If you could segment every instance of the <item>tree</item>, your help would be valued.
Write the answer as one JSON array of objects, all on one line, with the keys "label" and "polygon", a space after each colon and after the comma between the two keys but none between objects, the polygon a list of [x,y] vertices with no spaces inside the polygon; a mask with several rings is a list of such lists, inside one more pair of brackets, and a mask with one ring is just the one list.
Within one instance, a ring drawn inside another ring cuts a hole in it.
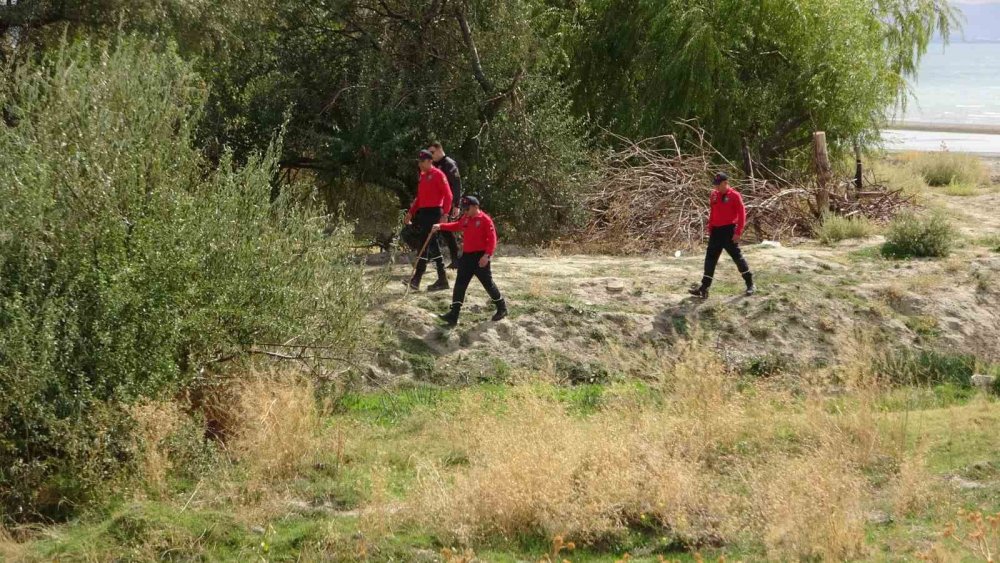
[{"label": "tree", "polygon": [[560,228],[574,215],[565,209],[566,192],[575,188],[577,172],[585,167],[587,130],[571,113],[569,93],[547,66],[545,37],[534,29],[539,3],[534,0],[421,1],[387,0],[321,0],[284,3],[260,19],[250,20],[235,34],[246,39],[227,53],[217,53],[201,67],[210,77],[213,93],[203,135],[209,147],[231,147],[239,154],[257,149],[267,133],[289,119],[283,166],[311,171],[332,194],[330,201],[352,197],[351,190],[360,184],[380,186],[396,195],[400,204],[408,204],[416,185],[414,153],[433,139],[439,139],[460,162],[467,187],[483,196],[509,237],[516,231],[530,236]]},{"label": "tree", "polygon": [[956,16],[945,0],[680,0],[658,1],[594,0],[588,3],[576,32],[575,59],[580,62],[569,75],[577,81],[576,108],[616,131],[631,136],[650,136],[672,129],[675,120],[696,119],[725,153],[738,158],[744,143],[764,162],[773,162],[808,144],[811,130],[826,129],[835,143],[873,142],[897,103],[905,99],[906,80],[915,75],[920,59],[936,32],[947,38]]}]

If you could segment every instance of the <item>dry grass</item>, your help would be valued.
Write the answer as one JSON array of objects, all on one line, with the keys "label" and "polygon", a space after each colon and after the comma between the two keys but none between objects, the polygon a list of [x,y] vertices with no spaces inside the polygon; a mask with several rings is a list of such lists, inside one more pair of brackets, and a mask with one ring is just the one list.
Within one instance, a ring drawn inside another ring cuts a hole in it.
[{"label": "dry grass", "polygon": [[131,407],[130,414],[137,426],[136,431],[140,452],[140,473],[147,486],[154,491],[161,492],[165,490],[168,476],[173,466],[168,440],[186,425],[187,419],[179,404],[172,402],[159,402],[147,401]]},{"label": "dry grass", "polygon": [[926,190],[928,186],[923,177],[912,167],[907,164],[906,160],[899,161],[877,160],[871,163],[871,169],[878,180],[895,189],[902,189],[906,194],[916,195],[920,194]]},{"label": "dry grass", "polygon": [[840,561],[862,556],[864,552],[864,516],[862,504],[865,494],[865,482],[857,468],[837,457],[835,452],[820,448],[807,455],[795,458],[777,459],[759,472],[760,510],[764,523],[764,541],[769,556],[776,560],[791,560],[814,559],[829,561]]},{"label": "dry grass", "polygon": [[961,185],[974,186],[989,184],[989,172],[981,158],[974,155],[944,151],[923,153],[909,153],[904,156],[904,160],[909,163],[912,169],[922,176],[928,185],[935,187]]},{"label": "dry grass", "polygon": [[24,545],[16,541],[4,527],[0,524],[0,561],[18,561],[23,559],[25,553],[25,549]]},{"label": "dry grass", "polygon": [[312,385],[306,378],[296,377],[262,376],[258,375],[240,383],[236,395],[236,400],[231,406],[230,413],[237,430],[227,446],[231,454],[254,478],[266,481],[287,478],[294,475],[304,464],[314,457],[319,448],[320,415]]},{"label": "dry grass", "polygon": [[[823,400],[796,403],[788,392],[761,387],[753,394],[737,392],[734,379],[706,346],[684,342],[675,352],[671,369],[660,379],[666,403],[658,408],[611,403],[589,418],[573,415],[563,405],[528,394],[514,398],[501,414],[471,403],[439,424],[450,427],[469,463],[458,468],[416,452],[420,474],[401,511],[386,516],[397,523],[427,531],[446,544],[474,545],[478,541],[527,535],[571,540],[585,544],[611,540],[631,530],[653,530],[693,547],[743,541],[762,542],[769,556],[778,559],[814,558],[832,560],[864,556],[864,502],[870,493],[863,469],[883,460],[900,458],[902,447],[884,438],[886,422],[866,400],[833,414]],[[877,389],[878,377],[860,362],[843,373],[863,395]],[[915,466],[907,466],[905,479],[917,478]],[[917,493],[916,485],[909,483],[899,489]]]},{"label": "dry grass", "polygon": [[892,488],[892,500],[894,513],[901,517],[908,517],[924,513],[936,506],[941,502],[944,496],[934,476],[927,467],[926,456],[926,449],[920,449],[915,455],[904,458],[901,462],[898,476]]}]

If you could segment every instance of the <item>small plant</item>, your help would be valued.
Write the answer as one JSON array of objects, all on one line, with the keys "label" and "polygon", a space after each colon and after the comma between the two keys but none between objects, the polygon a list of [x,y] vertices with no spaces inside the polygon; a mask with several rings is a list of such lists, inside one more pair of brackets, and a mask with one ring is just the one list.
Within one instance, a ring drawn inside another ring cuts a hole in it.
[{"label": "small plant", "polygon": [[923,177],[927,184],[933,187],[961,185],[974,186],[984,183],[988,180],[988,174],[981,160],[976,156],[945,151],[930,153],[924,153],[913,156],[910,165]]},{"label": "small plant", "polygon": [[960,197],[967,197],[977,195],[979,192],[975,185],[955,182],[952,182],[945,187],[943,191],[946,195]]},{"label": "small plant", "polygon": [[957,234],[946,218],[939,214],[934,214],[923,216],[907,213],[896,217],[890,225],[886,237],[886,241],[881,250],[883,255],[887,257],[900,259],[914,257],[945,257],[949,255],[956,242]]},{"label": "small plant", "polygon": [[832,244],[844,240],[865,238],[871,236],[876,230],[869,220],[863,216],[846,217],[829,213],[824,215],[817,229],[817,236],[823,244]]}]

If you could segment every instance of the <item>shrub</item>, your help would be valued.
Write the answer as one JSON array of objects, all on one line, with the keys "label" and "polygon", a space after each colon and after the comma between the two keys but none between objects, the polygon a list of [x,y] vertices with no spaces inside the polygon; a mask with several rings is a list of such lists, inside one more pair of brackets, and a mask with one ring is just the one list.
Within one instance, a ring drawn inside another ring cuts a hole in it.
[{"label": "shrub", "polygon": [[972,155],[942,151],[938,152],[917,154],[910,157],[911,166],[922,176],[928,185],[935,187],[963,184],[973,186],[988,182],[988,173],[981,159]]},{"label": "shrub", "polygon": [[924,257],[944,257],[949,255],[956,241],[957,234],[946,218],[939,214],[921,216],[910,213],[906,213],[896,217],[890,225],[886,237],[886,241],[882,248],[883,255],[893,258]]},{"label": "shrub", "polygon": [[250,353],[257,346],[273,342],[321,343],[347,356],[356,342],[370,291],[349,255],[350,227],[339,225],[329,237],[323,235],[324,220],[315,221],[287,200],[268,201],[276,164],[274,150],[236,169],[227,157],[211,169],[191,139],[206,94],[202,81],[173,51],[158,51],[134,39],[112,46],[73,45],[9,73],[0,85],[0,102],[15,125],[0,126],[0,280],[0,510],[9,519],[63,517],[127,470],[151,461],[135,454],[128,406],[146,398],[157,400],[180,389],[205,367]]},{"label": "shrub", "polygon": [[824,215],[817,231],[818,239],[825,244],[830,244],[849,239],[865,238],[871,236],[875,228],[865,216],[845,217],[829,213]]}]

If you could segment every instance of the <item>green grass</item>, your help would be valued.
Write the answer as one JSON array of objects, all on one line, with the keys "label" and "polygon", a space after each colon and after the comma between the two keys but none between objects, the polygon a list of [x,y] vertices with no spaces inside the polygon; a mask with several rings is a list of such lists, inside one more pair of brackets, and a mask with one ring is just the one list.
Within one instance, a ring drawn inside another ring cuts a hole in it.
[{"label": "green grass", "polygon": [[969,184],[959,183],[954,182],[944,187],[942,191],[945,195],[956,197],[969,197],[977,195],[981,193],[977,186]]},{"label": "green grass", "polygon": [[974,155],[943,151],[941,152],[921,153],[909,156],[909,164],[915,171],[921,175],[929,186],[936,187],[962,185],[973,187],[988,183],[989,175],[981,159]]},{"label": "green grass", "polygon": [[875,233],[875,226],[864,216],[846,217],[829,213],[824,215],[816,231],[817,238],[824,244],[831,244],[845,240],[867,238]]}]

